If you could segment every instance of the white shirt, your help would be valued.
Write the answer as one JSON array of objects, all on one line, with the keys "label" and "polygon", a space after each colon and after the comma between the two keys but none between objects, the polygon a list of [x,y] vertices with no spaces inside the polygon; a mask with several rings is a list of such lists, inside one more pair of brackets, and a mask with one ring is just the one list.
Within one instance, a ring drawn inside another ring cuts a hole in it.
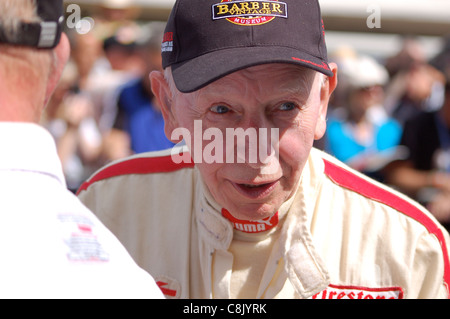
[{"label": "white shirt", "polygon": [[151,276],[137,265],[117,238],[67,189],[53,138],[46,130],[35,124],[2,122],[0,128],[0,298],[163,298],[162,293]]}]

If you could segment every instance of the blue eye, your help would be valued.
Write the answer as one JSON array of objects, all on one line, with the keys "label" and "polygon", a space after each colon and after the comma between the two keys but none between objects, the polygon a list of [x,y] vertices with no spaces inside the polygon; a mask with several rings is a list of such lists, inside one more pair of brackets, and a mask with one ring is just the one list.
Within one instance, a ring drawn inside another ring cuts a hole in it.
[{"label": "blue eye", "polygon": [[224,114],[230,111],[230,110],[227,106],[221,105],[218,105],[211,107],[210,110],[215,113],[220,114]]},{"label": "blue eye", "polygon": [[282,111],[290,111],[295,109],[296,108],[296,104],[291,102],[287,102],[282,104],[281,104],[279,108]]}]

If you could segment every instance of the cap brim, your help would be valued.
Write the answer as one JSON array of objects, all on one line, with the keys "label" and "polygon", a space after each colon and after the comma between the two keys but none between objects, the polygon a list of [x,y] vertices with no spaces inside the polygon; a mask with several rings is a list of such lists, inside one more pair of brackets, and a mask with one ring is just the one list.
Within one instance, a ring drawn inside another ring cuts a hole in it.
[{"label": "cap brim", "polygon": [[184,93],[193,92],[215,81],[224,76],[245,68],[258,65],[272,63],[286,63],[298,65],[312,69],[322,73],[328,76],[334,76],[328,65],[324,60],[294,49],[282,47],[243,47],[237,48],[223,49],[202,55],[196,58],[180,63],[172,64],[172,72],[175,84],[178,90]]}]

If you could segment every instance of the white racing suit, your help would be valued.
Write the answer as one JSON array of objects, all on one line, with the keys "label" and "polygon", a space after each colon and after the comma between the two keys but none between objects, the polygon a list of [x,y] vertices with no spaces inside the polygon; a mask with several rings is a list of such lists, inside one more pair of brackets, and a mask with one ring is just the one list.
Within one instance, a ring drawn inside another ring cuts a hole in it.
[{"label": "white racing suit", "polygon": [[[302,174],[301,182],[283,222],[278,225],[280,234],[275,243],[260,280],[257,298],[303,298],[332,299],[349,298],[353,299],[382,298],[448,298],[450,277],[448,249],[449,235],[426,210],[406,197],[350,169],[332,157],[313,148]],[[201,180],[195,165],[187,163],[174,164],[170,151],[141,154],[114,163],[100,170],[80,188],[79,197],[113,232],[122,242],[140,266],[152,274],[167,298],[230,298],[230,275],[233,263],[233,254],[228,250],[233,239],[233,224],[220,213],[221,207],[214,201]]]}]

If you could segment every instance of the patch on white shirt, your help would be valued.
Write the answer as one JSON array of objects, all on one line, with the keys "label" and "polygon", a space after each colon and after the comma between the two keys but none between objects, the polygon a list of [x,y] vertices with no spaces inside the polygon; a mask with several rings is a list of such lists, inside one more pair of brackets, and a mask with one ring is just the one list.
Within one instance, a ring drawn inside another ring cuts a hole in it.
[{"label": "patch on white shirt", "polygon": [[279,221],[278,212],[271,216],[264,219],[253,221],[240,220],[231,215],[232,214],[223,208],[222,211],[222,215],[233,223],[234,229],[247,233],[259,233],[267,231],[277,226]]},{"label": "patch on white shirt", "polygon": [[94,231],[95,224],[86,216],[66,213],[67,214],[59,214],[58,217],[59,221],[64,225],[63,239],[68,248],[67,257],[70,261],[77,262],[109,262],[109,255],[103,248]]},{"label": "patch on white shirt", "polygon": [[311,299],[403,299],[403,289],[399,287],[389,287],[375,288],[352,286],[347,286],[329,285],[325,290],[312,296]]}]

